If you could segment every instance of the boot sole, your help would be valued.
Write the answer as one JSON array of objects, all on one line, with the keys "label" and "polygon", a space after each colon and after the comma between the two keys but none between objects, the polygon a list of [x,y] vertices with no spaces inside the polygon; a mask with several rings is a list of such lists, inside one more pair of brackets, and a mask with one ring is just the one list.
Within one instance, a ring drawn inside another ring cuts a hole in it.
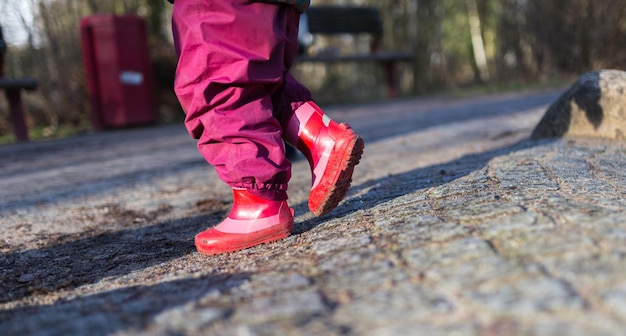
[{"label": "boot sole", "polygon": [[196,242],[196,248],[199,253],[206,255],[214,255],[226,253],[234,252],[246,249],[255,246],[267,243],[269,243],[288,237],[291,231],[281,232],[270,237],[262,237],[252,241],[249,241],[244,244],[234,244],[226,248],[208,248]]},{"label": "boot sole", "polygon": [[352,179],[354,168],[360,161],[364,148],[364,141],[354,133],[351,132],[349,136],[338,139],[323,176],[319,184],[311,191],[308,204],[311,212],[317,216],[325,215],[331,211],[342,201],[350,186]]},{"label": "boot sole", "polygon": [[197,251],[202,254],[209,255],[213,255],[238,251],[262,244],[271,242],[285,238],[290,235],[294,225],[294,209],[289,207],[290,217],[285,221],[274,226],[247,234],[232,234],[217,232],[214,233],[212,243],[203,243],[203,239],[198,237],[200,234],[196,235],[194,241]]}]

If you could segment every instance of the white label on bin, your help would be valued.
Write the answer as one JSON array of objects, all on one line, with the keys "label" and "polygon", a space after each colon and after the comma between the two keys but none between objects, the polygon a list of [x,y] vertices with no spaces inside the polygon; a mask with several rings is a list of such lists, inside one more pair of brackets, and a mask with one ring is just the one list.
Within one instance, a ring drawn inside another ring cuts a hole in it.
[{"label": "white label on bin", "polygon": [[124,84],[135,85],[139,85],[143,83],[143,74],[140,73],[135,71],[122,71],[120,74],[120,82]]}]

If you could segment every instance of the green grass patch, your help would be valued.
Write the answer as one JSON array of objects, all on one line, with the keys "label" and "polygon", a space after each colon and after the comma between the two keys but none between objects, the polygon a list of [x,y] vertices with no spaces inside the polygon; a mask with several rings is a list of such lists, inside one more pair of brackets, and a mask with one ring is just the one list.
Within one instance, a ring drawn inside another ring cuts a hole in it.
[{"label": "green grass patch", "polygon": [[[55,127],[50,126],[29,128],[29,141],[38,141],[56,139],[64,138],[76,135],[83,134],[90,132],[90,127],[70,125],[59,125]],[[9,134],[0,135],[0,145],[15,143],[16,141],[15,135],[11,133]]]},{"label": "green grass patch", "polygon": [[577,79],[577,77],[569,76],[556,76],[544,81],[531,83],[520,81],[515,81],[500,83],[495,83],[477,84],[443,89],[433,95],[443,94],[458,97],[468,97],[487,94],[505,93],[512,92],[523,92],[554,89],[559,89],[572,85]]}]

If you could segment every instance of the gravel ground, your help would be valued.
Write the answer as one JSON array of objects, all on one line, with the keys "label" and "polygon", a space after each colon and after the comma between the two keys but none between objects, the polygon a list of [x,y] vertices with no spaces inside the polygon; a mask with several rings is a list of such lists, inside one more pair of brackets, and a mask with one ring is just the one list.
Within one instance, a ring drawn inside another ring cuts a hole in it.
[{"label": "gravel ground", "polygon": [[226,255],[208,257],[194,252],[193,235],[220,222],[231,207],[230,193],[199,154],[181,125],[116,131],[47,142],[0,146],[0,270],[0,334],[12,335],[448,335],[623,335],[626,322],[626,149],[625,143],[583,138],[530,141],[528,137],[550,103],[560,95],[560,91],[507,94],[458,99],[431,98],[329,108],[327,112],[337,120],[349,122],[366,140],[366,150],[346,200],[328,216],[313,217],[306,204],[310,175],[305,159],[295,160],[289,195],[297,216],[293,235],[281,241]]}]

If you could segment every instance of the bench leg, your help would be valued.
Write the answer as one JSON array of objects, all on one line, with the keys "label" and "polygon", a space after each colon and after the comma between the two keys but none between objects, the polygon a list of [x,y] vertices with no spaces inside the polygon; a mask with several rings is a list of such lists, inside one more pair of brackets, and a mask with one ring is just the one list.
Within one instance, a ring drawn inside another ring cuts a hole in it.
[{"label": "bench leg", "polygon": [[388,98],[396,98],[399,94],[398,77],[395,70],[395,62],[381,62],[381,64],[385,73],[387,83],[388,93]]},{"label": "bench leg", "polygon": [[6,89],[6,96],[9,102],[10,113],[14,127],[15,136],[18,142],[24,142],[29,140],[27,127],[23,111],[21,97],[21,93],[19,89]]}]

